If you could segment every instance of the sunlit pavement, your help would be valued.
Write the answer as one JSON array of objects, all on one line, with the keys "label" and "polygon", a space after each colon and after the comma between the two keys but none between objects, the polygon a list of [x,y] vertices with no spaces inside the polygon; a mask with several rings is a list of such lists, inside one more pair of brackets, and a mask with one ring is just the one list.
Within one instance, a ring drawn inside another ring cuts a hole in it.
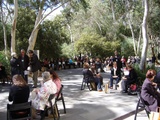
[{"label": "sunlit pavement", "polygon": [[[137,103],[137,96],[133,96],[125,94],[121,94],[119,90],[111,90],[110,93],[105,93],[104,91],[100,92],[96,91],[89,91],[87,86],[85,90],[80,90],[80,88],[82,80],[82,68],[78,68],[76,69],[70,69],[58,71],[56,71],[59,75],[62,80],[62,84],[64,85],[64,90],[63,90],[66,107],[67,112],[65,115],[63,112],[63,107],[61,102],[59,100],[58,105],[58,106],[60,113],[60,120],[134,120],[134,111],[136,107]],[[8,102],[8,92],[9,86],[0,86],[2,91],[1,90],[0,97],[0,120],[6,120],[6,105]],[[146,115],[144,111],[141,111],[137,116],[137,120],[148,120]],[[109,73],[107,72],[105,73],[101,73],[104,78],[104,84],[105,82],[106,84],[109,79]],[[32,83],[31,77],[29,81],[30,86]],[[52,118],[46,119],[49,120],[54,119]],[[37,120],[40,118],[38,116]]]}]

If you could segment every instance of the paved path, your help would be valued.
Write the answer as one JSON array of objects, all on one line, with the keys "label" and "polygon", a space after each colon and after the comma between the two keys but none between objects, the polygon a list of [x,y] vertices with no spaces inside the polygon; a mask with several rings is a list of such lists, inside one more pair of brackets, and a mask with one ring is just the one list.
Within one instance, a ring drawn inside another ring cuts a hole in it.
[{"label": "paved path", "polygon": [[[63,107],[61,103],[62,102],[58,102],[58,105],[60,112],[61,117],[60,120],[134,120],[134,111],[136,107],[137,101],[137,96],[130,96],[126,94],[122,94],[119,90],[111,90],[109,94],[104,93],[104,91],[102,92],[94,91],[90,91],[86,88],[85,90],[80,90],[81,83],[82,79],[82,70],[83,69],[80,68],[76,69],[70,69],[58,71],[55,71],[58,73],[62,80],[62,84],[64,85],[64,97],[67,110],[67,114],[63,114]],[[2,91],[0,93],[0,120],[6,120],[6,108],[8,93],[8,86],[6,86],[2,88],[1,87]],[[137,120],[148,120],[146,115],[144,111],[143,111],[139,113],[138,114]],[[104,83],[106,83],[107,82],[109,77],[109,73],[101,73],[104,78]],[[28,83],[32,83],[31,79]],[[46,120],[50,120],[52,119],[48,119]]]}]

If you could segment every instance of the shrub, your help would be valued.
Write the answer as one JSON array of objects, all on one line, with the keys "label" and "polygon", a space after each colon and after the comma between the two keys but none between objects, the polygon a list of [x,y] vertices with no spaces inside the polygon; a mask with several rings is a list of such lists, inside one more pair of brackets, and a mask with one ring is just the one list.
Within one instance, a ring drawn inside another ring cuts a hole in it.
[{"label": "shrub", "polygon": [[145,80],[146,76],[146,72],[150,69],[154,69],[154,70],[158,71],[158,68],[154,67],[156,66],[152,64],[152,65],[147,64],[146,69],[144,71],[140,70],[139,64],[134,64],[134,66],[133,66],[136,71],[140,85],[142,85],[144,80]]}]

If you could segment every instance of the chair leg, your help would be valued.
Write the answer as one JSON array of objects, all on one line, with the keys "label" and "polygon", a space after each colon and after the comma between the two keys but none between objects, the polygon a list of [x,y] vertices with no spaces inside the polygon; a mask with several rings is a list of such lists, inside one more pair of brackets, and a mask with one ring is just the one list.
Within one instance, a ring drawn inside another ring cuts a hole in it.
[{"label": "chair leg", "polygon": [[[86,83],[89,90],[91,91],[92,90],[89,85],[89,83]],[[90,82],[90,84],[91,84],[91,83]]]},{"label": "chair leg", "polygon": [[66,109],[64,99],[62,94],[62,101],[64,109],[64,113],[66,114]]},{"label": "chair leg", "polygon": [[45,111],[41,111],[40,116],[41,116],[40,120],[44,120],[45,119],[45,115],[46,111],[44,110]]},{"label": "chair leg", "polygon": [[81,90],[84,90],[85,88],[85,83],[86,82],[82,81],[81,88]]},{"label": "chair leg", "polygon": [[140,102],[140,99],[139,99],[136,107],[134,120],[136,120],[138,111],[139,106]]},{"label": "chair leg", "polygon": [[54,114],[55,112],[54,116],[56,115],[56,117],[58,119],[55,119],[55,117],[54,118],[54,120],[58,120],[60,120],[60,116],[57,104],[55,102],[54,109]]}]

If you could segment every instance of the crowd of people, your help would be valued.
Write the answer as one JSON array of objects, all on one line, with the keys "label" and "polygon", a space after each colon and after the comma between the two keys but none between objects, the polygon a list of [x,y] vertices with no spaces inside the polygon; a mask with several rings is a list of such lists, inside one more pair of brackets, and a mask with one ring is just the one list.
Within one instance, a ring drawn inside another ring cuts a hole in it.
[{"label": "crowd of people", "polygon": [[[27,102],[30,97],[32,102],[33,112],[33,117],[36,118],[36,111],[43,111],[46,105],[48,105],[48,99],[51,93],[57,95],[61,87],[61,81],[59,77],[54,70],[66,69],[66,67],[70,68],[72,64],[74,68],[83,66],[83,70],[82,72],[84,81],[90,83],[95,83],[96,88],[99,92],[103,91],[102,87],[103,83],[103,77],[100,73],[105,71],[105,68],[109,68],[110,72],[110,81],[109,88],[113,90],[113,82],[115,79],[116,85],[121,81],[122,88],[122,92],[127,93],[130,86],[134,84],[138,84],[138,77],[136,72],[134,68],[133,69],[133,64],[141,62],[138,56],[134,57],[132,56],[127,59],[123,56],[121,57],[116,50],[113,56],[103,59],[97,58],[93,58],[89,59],[88,57],[75,57],[74,62],[70,59],[65,60],[64,58],[50,61],[46,58],[43,62],[40,62],[37,55],[31,50],[28,51],[28,56],[24,49],[22,49],[20,55],[15,54],[17,53],[12,53],[12,57],[10,61],[11,69],[11,73],[13,85],[10,88],[8,100],[13,102],[13,104],[22,103]],[[155,107],[160,106],[160,93],[157,91],[158,83],[155,82],[155,76],[158,75],[155,70],[150,69],[146,74],[146,78],[143,83],[141,93],[142,97],[151,110],[155,110]],[[28,69],[33,73],[33,88],[34,88],[30,95],[30,89],[28,85]],[[37,87],[38,70],[42,70],[41,67],[45,69],[42,75],[43,81],[42,79],[40,87]],[[5,68],[0,62],[0,77],[3,77],[5,74]],[[155,63],[154,57],[152,62]],[[54,101],[56,99],[53,99],[53,103]]]}]

